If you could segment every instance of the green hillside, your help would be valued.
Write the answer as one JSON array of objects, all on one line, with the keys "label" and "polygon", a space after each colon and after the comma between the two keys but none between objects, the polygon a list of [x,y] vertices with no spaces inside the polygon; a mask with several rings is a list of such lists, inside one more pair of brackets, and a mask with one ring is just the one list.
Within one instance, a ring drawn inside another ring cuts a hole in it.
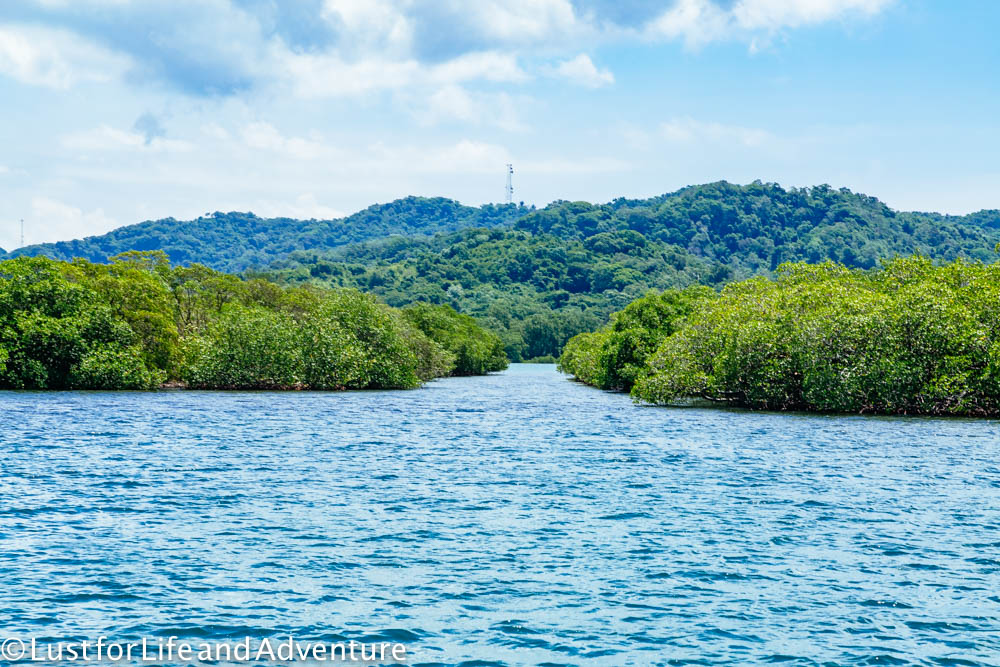
[{"label": "green hillside", "polygon": [[170,219],[133,225],[99,237],[27,248],[12,254],[43,254],[63,260],[78,256],[95,262],[125,250],[165,250],[174,264],[201,263],[218,270],[250,271],[288,282],[357,288],[377,295],[394,307],[419,302],[446,304],[480,319],[502,336],[512,360],[557,356],[570,336],[602,325],[610,315],[648,291],[702,284],[716,287],[756,275],[771,275],[779,264],[790,261],[819,262],[831,260],[852,268],[869,269],[894,256],[919,253],[939,262],[962,258],[992,262],[1000,235],[1000,210],[984,211],[964,216],[896,211],[873,197],[823,185],[801,189],[757,182],[742,186],[719,182],[689,187],[649,199],[618,199],[605,204],[557,201],[540,210],[513,205],[469,207],[448,199],[410,197],[370,208],[340,220],[265,219],[242,213],[218,214],[185,222]]},{"label": "green hillside", "polygon": [[518,220],[515,228],[536,233],[549,233],[568,239],[587,239],[604,233],[631,229],[653,240],[675,245],[698,257],[724,264],[735,278],[772,271],[785,261],[836,261],[850,267],[873,268],[881,259],[918,252],[946,261],[962,256],[991,262],[995,245],[1000,239],[1000,210],[982,211],[962,217],[920,212],[897,212],[873,197],[827,186],[785,189],[778,185],[755,182],[745,186],[721,182],[685,188],[674,193],[643,200],[618,199],[605,205],[594,205],[583,202],[559,202]]},{"label": "green hillside", "polygon": [[834,261],[865,270],[892,256],[919,253],[943,262],[962,257],[992,262],[1000,235],[1000,211],[984,211],[967,216],[896,212],[872,197],[826,187],[786,190],[777,185],[754,183],[744,187],[722,182],[688,188],[647,200],[618,200],[602,205],[559,201],[516,220],[510,228],[470,229],[428,238],[388,238],[325,252],[297,252],[273,264],[273,275],[284,281],[359,288],[380,295],[389,305],[400,306],[417,301],[447,304],[479,318],[503,336],[512,360],[558,355],[568,337],[604,323],[610,314],[649,291],[699,284],[716,286],[755,275],[770,275],[782,261]]},{"label": "green hillside", "polygon": [[514,205],[486,205],[478,208],[466,206],[446,198],[407,197],[385,204],[375,205],[345,218],[330,220],[300,220],[288,218],[261,218],[250,213],[216,213],[188,221],[181,221],[171,218],[144,222],[114,230],[104,235],[77,240],[28,246],[5,254],[0,250],[0,260],[25,255],[34,256],[41,255],[65,261],[78,257],[97,262],[106,262],[108,257],[131,250],[164,250],[174,264],[200,263],[220,271],[235,272],[266,265],[297,250],[330,249],[346,244],[394,235],[418,236],[452,231],[472,226],[491,227],[508,223],[531,210]]}]

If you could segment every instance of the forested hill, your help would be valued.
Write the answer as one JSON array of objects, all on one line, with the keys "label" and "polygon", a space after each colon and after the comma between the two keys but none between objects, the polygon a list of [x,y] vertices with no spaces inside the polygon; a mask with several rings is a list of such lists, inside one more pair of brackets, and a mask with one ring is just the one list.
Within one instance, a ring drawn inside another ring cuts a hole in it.
[{"label": "forested hill", "polygon": [[600,206],[581,202],[558,202],[517,220],[516,229],[578,240],[594,239],[604,233],[632,230],[650,239],[679,247],[702,259],[726,265],[734,278],[771,271],[781,262],[798,260],[816,262],[831,259],[852,267],[871,268],[881,259],[918,252],[942,260],[960,256],[987,261],[995,260],[994,247],[1000,239],[1000,210],[985,210],[962,217],[920,212],[897,212],[873,197],[823,185],[814,187],[785,189],[776,184],[752,183],[745,186],[719,182],[684,188],[676,192],[644,200],[618,199]]},{"label": "forested hill", "polygon": [[984,211],[967,216],[896,212],[874,198],[824,186],[800,190],[759,183],[741,186],[717,182],[646,200],[617,200],[600,206],[581,202],[557,202],[518,219],[509,228],[469,229],[422,239],[387,238],[325,252],[296,252],[274,264],[272,276],[285,281],[355,287],[377,294],[390,304],[400,306],[417,301],[446,303],[475,316],[503,337],[512,360],[557,354],[571,334],[601,325],[612,312],[650,290],[701,284],[716,286],[754,275],[771,273],[780,263],[793,260],[816,262],[832,259],[852,267],[869,268],[896,255],[924,254],[938,261],[961,257],[993,262],[1000,237],[1000,211]]},{"label": "forested hill", "polygon": [[994,247],[1000,239],[1000,210],[983,211],[965,216],[948,216],[935,213],[897,212],[873,197],[827,186],[785,189],[778,185],[755,182],[744,186],[719,182],[689,187],[649,199],[618,199],[605,204],[557,201],[540,210],[512,205],[465,206],[451,199],[410,197],[371,207],[345,218],[330,220],[299,220],[288,218],[261,218],[249,213],[216,213],[186,222],[170,218],[136,224],[82,240],[37,245],[0,254],[0,259],[22,255],[45,255],[59,260],[80,257],[99,262],[115,254],[131,250],[165,250],[174,264],[202,263],[218,270],[237,271],[269,265],[297,251],[324,252],[345,245],[393,236],[424,237],[465,229],[511,226],[518,230],[589,243],[598,249],[607,239],[600,235],[633,230],[648,240],[670,245],[701,261],[723,267],[714,277],[728,280],[771,271],[782,261],[801,260],[812,262],[832,259],[853,267],[871,268],[882,258],[919,252],[945,260],[960,256],[991,261]]},{"label": "forested hill", "polygon": [[492,227],[507,224],[529,212],[530,208],[514,205],[465,206],[454,200],[443,198],[406,197],[386,204],[375,205],[345,218],[329,220],[300,220],[288,218],[261,218],[251,213],[216,213],[188,221],[169,218],[122,227],[107,234],[78,240],[35,245],[5,253],[0,249],[0,260],[23,255],[42,255],[61,260],[68,260],[78,257],[103,263],[108,257],[131,250],[164,250],[174,264],[201,263],[221,271],[236,272],[253,267],[262,267],[297,250],[326,250],[347,244],[395,235],[421,236],[473,227]]}]

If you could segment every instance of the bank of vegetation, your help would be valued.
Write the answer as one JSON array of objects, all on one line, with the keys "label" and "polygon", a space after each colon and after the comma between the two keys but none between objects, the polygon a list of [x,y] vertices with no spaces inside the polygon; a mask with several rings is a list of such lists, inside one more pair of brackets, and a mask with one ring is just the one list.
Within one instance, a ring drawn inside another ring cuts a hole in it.
[{"label": "bank of vegetation", "polygon": [[704,285],[716,288],[757,275],[774,276],[780,263],[834,261],[849,268],[873,269],[880,259],[920,253],[942,263],[961,258],[992,262],[992,249],[1000,240],[1000,211],[983,211],[963,216],[896,211],[874,197],[826,186],[787,189],[772,183],[734,184],[718,181],[644,199],[619,198],[602,204],[558,200],[541,209],[510,204],[469,207],[450,199],[410,197],[371,207],[347,217],[333,220],[265,219],[249,213],[216,213],[188,221],[165,219],[125,227],[99,237],[16,249],[6,257],[41,254],[66,261],[78,256],[97,262],[124,250],[165,250],[172,264],[200,263],[220,271],[234,271],[291,285],[361,290],[398,309],[422,302],[450,306],[500,336],[511,361],[543,360],[558,356],[572,335],[597,329],[612,315],[648,292]]},{"label": "bank of vegetation", "polygon": [[580,380],[605,389],[630,391],[636,400],[660,405],[694,398],[754,409],[865,413],[1000,416],[1000,266],[960,260],[939,266],[923,256],[895,259],[874,270],[851,269],[835,263],[781,265],[773,278],[759,277],[727,285],[720,293],[701,288],[647,295],[614,316],[608,327],[571,338],[562,355],[559,368]]},{"label": "bank of vegetation", "polygon": [[474,316],[503,338],[508,356],[515,361],[558,355],[572,335],[597,328],[612,314],[649,291],[704,285],[716,287],[757,275],[773,275],[779,265],[793,260],[817,263],[832,260],[851,268],[872,269],[880,259],[919,252],[941,262],[964,258],[992,261],[992,249],[1000,239],[1000,211],[983,211],[965,216],[895,211],[873,197],[827,186],[788,189],[758,181],[744,186],[722,182],[688,187],[666,195],[638,200],[621,198],[605,204],[559,201],[536,211],[522,210],[502,224],[419,237],[393,237],[327,250],[297,251],[271,265],[280,280],[362,289],[397,307],[418,301],[446,304]]},{"label": "bank of vegetation", "polygon": [[326,289],[314,286],[282,286],[260,279],[247,280],[198,265],[171,267],[163,252],[129,252],[114,257],[105,265],[82,260],[66,262],[39,257],[24,257],[0,262],[0,388],[35,389],[150,389],[171,381],[195,388],[272,389],[346,389],[409,388],[445,375],[486,373],[507,367],[499,337],[447,306],[414,306],[406,310],[394,309],[359,291]]}]

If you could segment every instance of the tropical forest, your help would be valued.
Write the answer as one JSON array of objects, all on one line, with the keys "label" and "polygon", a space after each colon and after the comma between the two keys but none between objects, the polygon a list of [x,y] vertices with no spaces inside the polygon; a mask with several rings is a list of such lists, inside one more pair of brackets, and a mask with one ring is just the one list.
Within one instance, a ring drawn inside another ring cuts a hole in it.
[{"label": "tropical forest", "polygon": [[359,389],[417,386],[436,377],[490,373],[517,361],[556,362],[569,375],[603,389],[629,392],[639,401],[664,405],[690,399],[760,409],[931,414],[996,414],[1000,395],[995,250],[1000,240],[1000,210],[961,216],[895,211],[873,197],[827,186],[786,189],[776,184],[716,182],[641,200],[618,199],[605,204],[558,201],[540,209],[515,204],[469,207],[444,198],[405,198],[337,220],[261,219],[249,213],[215,213],[187,222],[170,219],[140,223],[99,237],[20,248],[0,263],[0,386],[32,388],[148,388],[169,384],[198,388]]}]

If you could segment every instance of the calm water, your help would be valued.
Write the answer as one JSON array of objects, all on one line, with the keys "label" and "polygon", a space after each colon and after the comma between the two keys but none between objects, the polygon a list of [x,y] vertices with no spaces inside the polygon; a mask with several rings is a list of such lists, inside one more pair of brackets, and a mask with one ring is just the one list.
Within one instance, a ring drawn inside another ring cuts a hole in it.
[{"label": "calm water", "polygon": [[807,416],[635,407],[626,396],[607,394],[566,381],[549,366],[516,366],[501,376],[444,380],[417,391],[350,393],[0,393],[0,632],[55,640],[179,635],[197,640],[296,635],[325,640],[404,641],[415,663],[627,665],[740,663],[1000,665],[1000,426],[988,421]]}]

